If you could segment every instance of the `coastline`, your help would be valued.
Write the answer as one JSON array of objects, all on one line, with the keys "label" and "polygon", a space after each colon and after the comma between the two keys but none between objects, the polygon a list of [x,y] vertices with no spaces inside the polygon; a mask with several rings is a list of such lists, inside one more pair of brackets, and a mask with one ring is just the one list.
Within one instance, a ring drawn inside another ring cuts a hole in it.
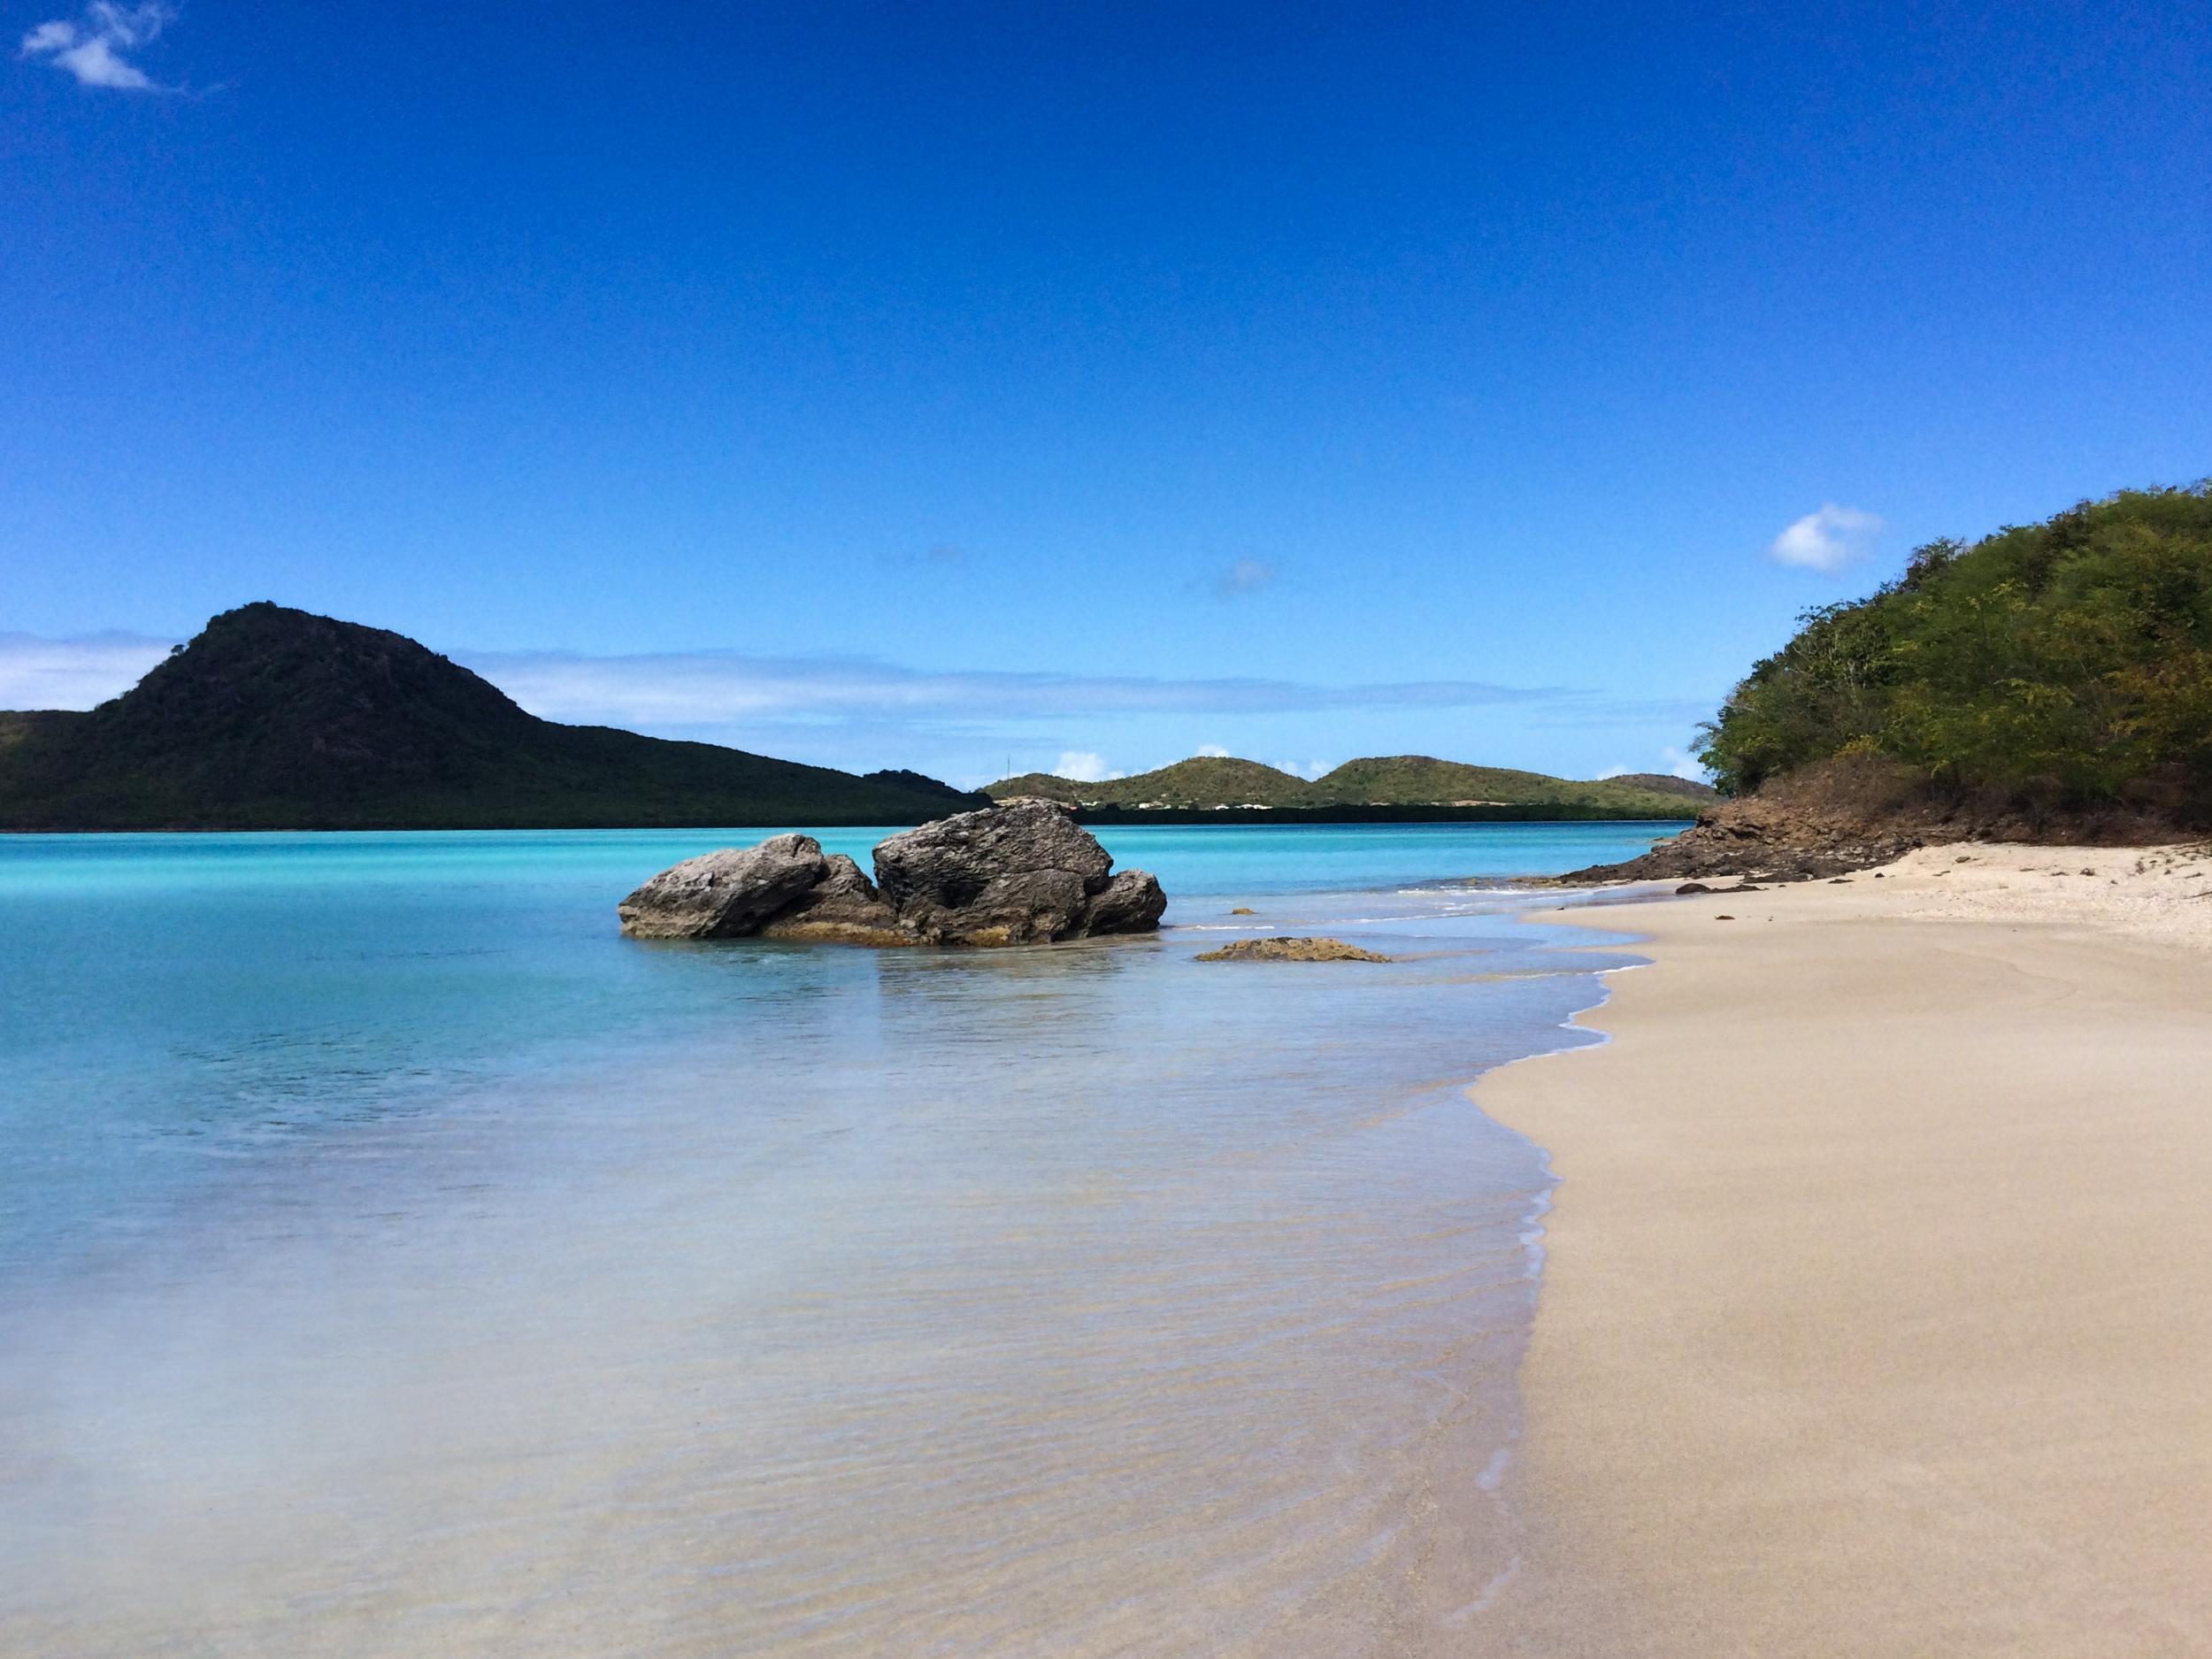
[{"label": "coastline", "polygon": [[1523,1378],[1524,1439],[1517,1465],[1528,1563],[1502,1621],[1516,1650],[1552,1655],[2162,1655],[2212,1652],[2212,1586],[2202,1527],[2212,1509],[2212,1019],[2211,860],[2200,850],[1978,847],[1924,849],[1875,877],[1542,914],[1544,920],[1635,933],[1654,970],[1609,980],[1609,999],[1575,1022],[1615,1040],[1504,1067],[1476,1086],[1482,1107],[1548,1150],[1555,1174],[1542,1286]]}]

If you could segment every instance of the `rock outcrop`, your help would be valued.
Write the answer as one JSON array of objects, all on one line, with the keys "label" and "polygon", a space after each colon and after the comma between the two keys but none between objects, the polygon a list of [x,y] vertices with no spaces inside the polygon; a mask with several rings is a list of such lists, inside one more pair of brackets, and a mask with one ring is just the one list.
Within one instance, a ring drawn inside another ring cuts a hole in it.
[{"label": "rock outcrop", "polygon": [[618,909],[624,932],[641,938],[687,939],[726,938],[752,935],[810,893],[827,873],[819,842],[803,834],[783,834],[743,849],[726,849],[687,860],[654,877],[623,900]]},{"label": "rock outcrop", "polygon": [[1958,803],[1933,799],[1924,777],[1875,756],[1828,761],[1772,782],[1757,794],[1728,800],[1701,811],[1694,826],[1624,864],[1595,866],[1555,878],[1561,884],[1731,877],[1783,882],[1829,878],[1893,861],[1924,843],[1971,838],[1977,832],[1974,816]]},{"label": "rock outcrop", "polygon": [[1817,762],[1769,782],[1757,792],[1701,810],[1694,827],[1624,864],[1595,866],[1553,879],[1561,884],[1738,877],[1773,882],[1829,879],[1894,861],[1919,847],[1978,841],[2139,846],[2172,840],[2177,833],[2170,817],[2122,803],[2067,808],[2062,803],[1943,787],[1912,768],[1878,756],[1849,756]]},{"label": "rock outcrop", "polygon": [[826,856],[822,877],[790,908],[758,930],[763,937],[791,941],[892,946],[916,942],[898,927],[896,914],[882,899],[876,886],[852,858],[842,854]]},{"label": "rock outcrop", "polygon": [[707,854],[663,872],[623,900],[618,909],[624,933],[641,938],[707,939],[751,936],[876,945],[1004,946],[1155,930],[1166,904],[1156,879],[1137,870],[1113,874],[1111,856],[1063,808],[1047,803],[1025,803],[947,818],[889,838],[875,849],[873,882],[849,856],[824,855],[817,841],[802,834],[780,835],[750,849]]},{"label": "rock outcrop", "polygon": [[1386,963],[1393,958],[1332,938],[1280,937],[1240,940],[1195,957],[1200,962],[1233,961],[1279,961],[1313,962],[1348,961]]}]

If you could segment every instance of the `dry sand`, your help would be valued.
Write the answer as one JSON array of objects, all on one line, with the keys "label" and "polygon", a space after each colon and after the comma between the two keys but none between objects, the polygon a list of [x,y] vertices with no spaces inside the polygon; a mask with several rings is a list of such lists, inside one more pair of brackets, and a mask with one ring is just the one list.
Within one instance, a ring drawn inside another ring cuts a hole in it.
[{"label": "dry sand", "polygon": [[1974,846],[1920,852],[1877,878],[1651,902],[1565,918],[1645,934],[1655,966],[1614,976],[1611,1002],[1585,1018],[1617,1042],[1509,1067],[1480,1086],[1482,1105],[1549,1148],[1561,1179],[1524,1388],[1527,1423],[1519,1479],[1534,1531],[1508,1624],[1534,1631],[1510,1647],[1551,1656],[2130,1655],[2212,1654],[2212,858],[2197,852]]}]

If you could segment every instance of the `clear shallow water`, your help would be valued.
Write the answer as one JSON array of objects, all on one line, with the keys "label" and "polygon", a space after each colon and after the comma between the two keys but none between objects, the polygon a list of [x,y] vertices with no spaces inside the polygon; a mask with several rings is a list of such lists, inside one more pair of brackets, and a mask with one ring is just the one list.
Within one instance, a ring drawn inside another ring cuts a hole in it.
[{"label": "clear shallow water", "polygon": [[[1409,1654],[1463,1645],[1514,1546],[1494,1475],[1514,1430],[1510,1375],[1532,1292],[1527,1229],[1547,1184],[1535,1151],[1473,1110],[1463,1084],[1489,1064],[1555,1044],[1603,963],[1511,923],[1522,900],[1435,879],[1525,873],[1626,856],[1657,826],[1108,829],[1118,858],[1156,871],[1176,897],[1161,938],[979,956],[635,943],[614,935],[613,900],[674,858],[760,833],[10,838],[0,841],[0,1624],[26,1652]],[[1194,952],[1242,927],[1354,934],[1403,958],[1387,967],[1195,964]],[[863,857],[875,833],[822,835]]]}]

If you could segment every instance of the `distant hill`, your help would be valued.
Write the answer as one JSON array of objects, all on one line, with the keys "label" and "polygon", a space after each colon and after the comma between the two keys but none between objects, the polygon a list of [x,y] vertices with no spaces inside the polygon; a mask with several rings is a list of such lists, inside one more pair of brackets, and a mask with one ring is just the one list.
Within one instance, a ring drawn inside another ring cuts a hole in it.
[{"label": "distant hill", "polygon": [[1311,785],[1318,796],[1330,802],[1397,804],[1481,803],[1514,804],[1550,802],[1614,810],[1638,816],[1681,817],[1684,813],[1678,791],[1640,787],[1623,780],[1578,781],[1526,771],[1471,765],[1418,755],[1351,760]]},{"label": "distant hill", "polygon": [[1663,794],[1675,795],[1694,802],[1712,802],[1721,798],[1719,791],[1710,784],[1671,774],[1656,773],[1617,773],[1601,781]]},{"label": "distant hill", "polygon": [[1444,807],[1558,805],[1622,817],[1679,818],[1690,815],[1686,803],[1708,798],[1712,791],[1678,779],[1576,781],[1529,772],[1469,765],[1428,757],[1409,756],[1354,760],[1312,781],[1262,764],[1233,757],[1196,757],[1133,777],[1085,783],[1042,773],[1024,774],[987,786],[986,793],[999,800],[1030,795],[1081,806],[1207,810],[1248,806],[1310,810],[1334,807]]},{"label": "distant hill", "polygon": [[1134,806],[1149,803],[1172,807],[1206,808],[1221,805],[1298,806],[1311,804],[1307,780],[1260,763],[1230,757],[1198,757],[1142,774],[1100,782],[1082,782],[1036,772],[988,785],[984,792],[998,800],[1025,795],[1057,800],[1071,805],[1089,803]]},{"label": "distant hill", "polygon": [[857,776],[704,743],[661,740],[610,727],[564,726],[532,716],[482,678],[403,635],[263,603],[222,613],[127,693],[90,711],[0,712],[0,829],[615,827],[915,823],[983,805],[984,798],[905,771]]}]

